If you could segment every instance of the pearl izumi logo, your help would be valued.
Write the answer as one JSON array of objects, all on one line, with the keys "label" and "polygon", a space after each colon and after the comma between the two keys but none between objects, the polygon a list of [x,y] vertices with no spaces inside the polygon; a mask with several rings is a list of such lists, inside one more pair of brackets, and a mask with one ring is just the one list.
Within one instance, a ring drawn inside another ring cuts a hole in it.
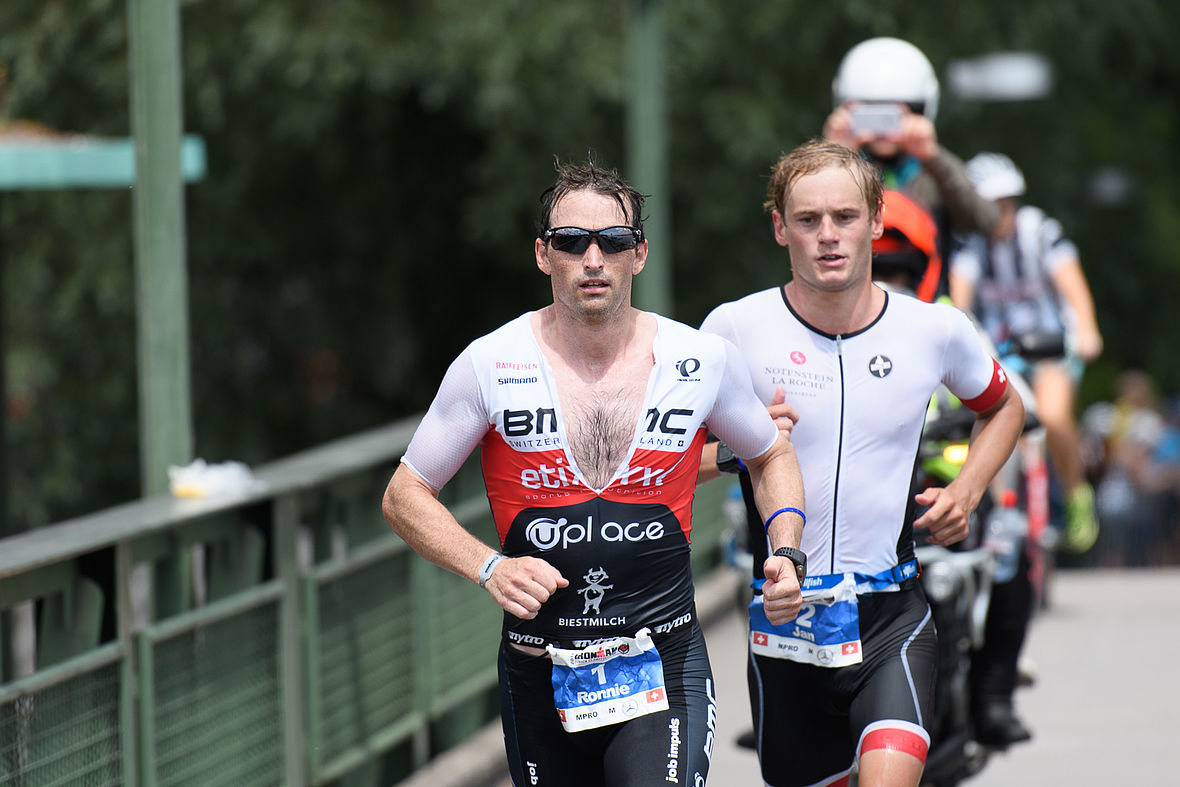
[{"label": "pearl izumi logo", "polygon": [[871,359],[868,366],[870,373],[879,378],[883,378],[889,375],[893,366],[891,361],[888,357],[878,354]]},{"label": "pearl izumi logo", "polygon": [[695,358],[687,358],[676,363],[676,368],[682,380],[692,379],[698,380],[700,379],[692,376],[700,369],[701,365],[700,361]]},{"label": "pearl izumi logo", "polygon": [[586,523],[570,522],[565,516],[556,520],[548,517],[535,518],[525,527],[525,538],[536,547],[546,551],[560,546],[563,550],[575,544],[590,543],[599,540],[606,542],[637,542],[658,540],[664,536],[664,524],[659,521],[621,523],[610,520],[597,525],[593,516],[588,516]]}]

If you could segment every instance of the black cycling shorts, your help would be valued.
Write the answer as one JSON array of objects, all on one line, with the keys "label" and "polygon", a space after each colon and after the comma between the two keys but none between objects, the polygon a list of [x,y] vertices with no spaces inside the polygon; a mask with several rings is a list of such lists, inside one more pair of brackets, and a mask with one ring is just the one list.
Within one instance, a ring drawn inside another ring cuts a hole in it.
[{"label": "black cycling shorts", "polygon": [[929,741],[926,724],[932,709],[938,662],[935,626],[924,593],[915,581],[906,590],[860,595],[858,601],[863,662],[840,668],[828,668],[751,654],[748,671],[752,713],[763,780],[774,787],[800,787],[822,783],[850,771],[862,748],[877,748],[882,739],[892,747],[911,751],[924,760]]},{"label": "black cycling shorts", "polygon": [[552,665],[548,657],[525,654],[503,641],[499,656],[501,715],[510,772],[514,785],[547,785],[565,787],[650,787],[657,784],[699,787],[705,783],[716,733],[716,697],[704,637],[696,620],[687,628],[653,639],[662,659],[669,709],[613,725],[571,733],[564,730],[556,714],[551,678]]}]

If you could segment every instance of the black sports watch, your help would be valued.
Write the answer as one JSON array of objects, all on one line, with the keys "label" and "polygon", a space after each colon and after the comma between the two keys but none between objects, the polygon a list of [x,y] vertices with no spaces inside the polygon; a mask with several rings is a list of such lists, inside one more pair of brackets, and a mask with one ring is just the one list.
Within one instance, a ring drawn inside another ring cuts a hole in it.
[{"label": "black sports watch", "polygon": [[718,441],[717,448],[716,463],[719,472],[723,474],[737,474],[746,468],[743,463],[723,441]]},{"label": "black sports watch", "polygon": [[796,566],[796,572],[801,585],[806,576],[807,557],[806,553],[799,549],[792,547],[785,546],[779,548],[774,552],[774,556],[789,558]]}]

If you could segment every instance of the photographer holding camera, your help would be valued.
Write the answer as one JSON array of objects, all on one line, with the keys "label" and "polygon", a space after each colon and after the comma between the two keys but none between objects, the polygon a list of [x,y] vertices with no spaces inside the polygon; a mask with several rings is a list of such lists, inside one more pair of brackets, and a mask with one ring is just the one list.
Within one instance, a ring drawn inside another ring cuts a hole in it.
[{"label": "photographer holding camera", "polygon": [[[999,211],[995,204],[981,198],[968,179],[963,162],[939,144],[934,124],[940,95],[938,79],[928,58],[914,45],[896,38],[883,37],[866,40],[852,48],[842,60],[832,85],[835,108],[824,124],[823,137],[860,152],[881,170],[884,188],[902,192],[928,210],[938,223],[942,259],[948,259],[950,249],[945,246],[952,233],[991,232],[999,220]],[[940,284],[939,293],[945,294],[945,283]]]}]

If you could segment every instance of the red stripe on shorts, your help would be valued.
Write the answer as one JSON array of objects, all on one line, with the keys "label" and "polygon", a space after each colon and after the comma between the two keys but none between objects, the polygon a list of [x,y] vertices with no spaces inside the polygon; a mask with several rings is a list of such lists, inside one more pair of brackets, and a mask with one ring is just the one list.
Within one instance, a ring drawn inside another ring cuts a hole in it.
[{"label": "red stripe on shorts", "polygon": [[861,755],[868,751],[880,749],[903,752],[911,755],[925,763],[929,744],[919,735],[910,731],[893,728],[883,728],[869,732],[865,735],[861,748]]}]

